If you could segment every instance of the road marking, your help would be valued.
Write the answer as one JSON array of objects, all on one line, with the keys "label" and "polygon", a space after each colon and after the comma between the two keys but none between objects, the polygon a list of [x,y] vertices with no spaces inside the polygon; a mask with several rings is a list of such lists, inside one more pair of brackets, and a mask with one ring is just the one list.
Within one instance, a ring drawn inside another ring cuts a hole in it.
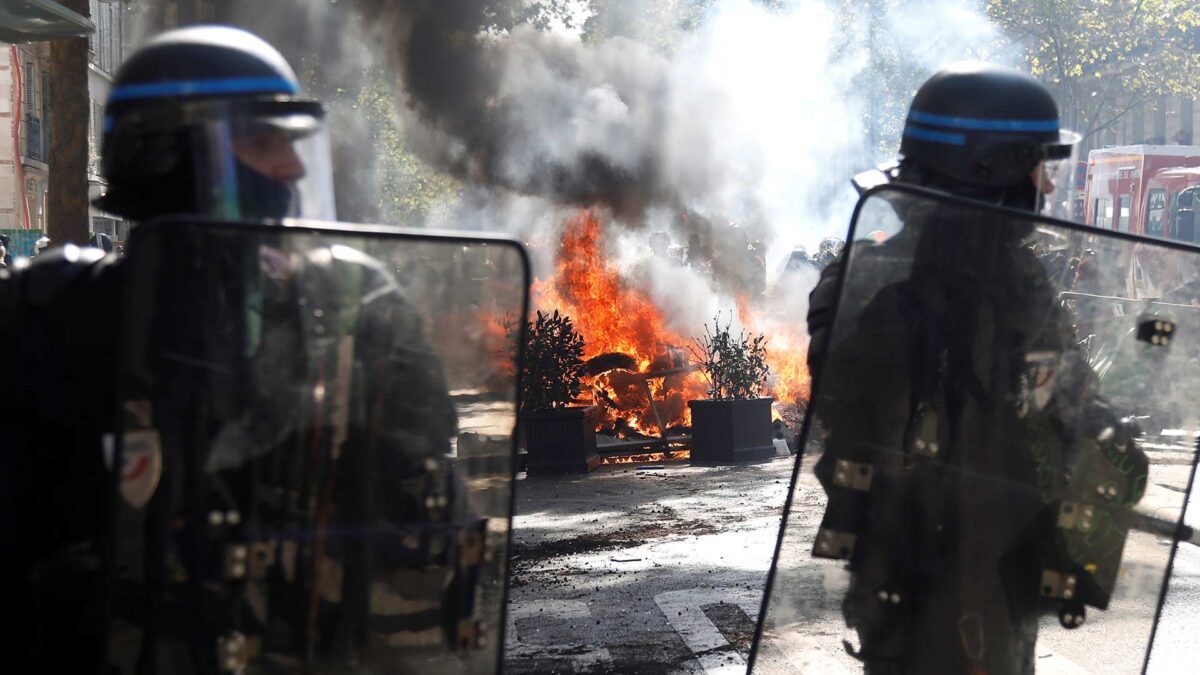
[{"label": "road marking", "polygon": [[[779,649],[786,661],[802,675],[850,675],[850,671],[826,650],[827,642],[808,635],[790,635],[786,649]],[[760,642],[760,658],[756,663],[766,663],[766,654],[763,650],[766,645],[782,647],[779,641],[769,642]]]},{"label": "road marking", "polygon": [[723,603],[737,605],[752,619],[757,616],[761,599],[760,593],[738,588],[703,588],[672,591],[656,595],[654,599],[667,620],[692,652],[707,675],[745,675],[746,663],[738,653],[732,649],[725,637],[705,614],[701,607]]},{"label": "road marking", "polygon": [[1036,669],[1039,674],[1052,675],[1086,675],[1092,671],[1081,666],[1077,663],[1068,658],[1049,649],[1038,648]]},{"label": "road marking", "polygon": [[506,636],[506,658],[529,658],[546,657],[561,658],[571,662],[573,671],[577,673],[587,672],[595,668],[612,664],[612,656],[607,648],[582,648],[577,644],[566,644],[554,645],[525,643],[518,637],[516,625],[518,620],[534,617],[554,617],[560,619],[586,619],[592,616],[586,602],[577,600],[532,600],[520,602],[511,602],[508,609]]}]

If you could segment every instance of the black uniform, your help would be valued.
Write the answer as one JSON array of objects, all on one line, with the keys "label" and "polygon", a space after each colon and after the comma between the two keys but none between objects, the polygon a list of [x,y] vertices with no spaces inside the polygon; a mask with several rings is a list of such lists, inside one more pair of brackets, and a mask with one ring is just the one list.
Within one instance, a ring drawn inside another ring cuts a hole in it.
[{"label": "black uniform", "polygon": [[102,574],[106,534],[108,477],[100,436],[113,428],[116,374],[117,312],[120,273],[112,256],[103,256],[97,249],[68,246],[41,255],[30,262],[0,271],[0,351],[6,355],[7,367],[0,381],[0,537],[4,592],[12,621],[7,649],[17,665],[37,657],[37,668],[61,667],[76,670],[92,666],[98,654],[96,623],[103,611]]},{"label": "black uniform", "polygon": [[[457,425],[438,360],[424,336],[422,322],[390,274],[376,260],[345,246],[299,248],[288,234],[247,237],[229,230],[209,238],[191,227],[187,233],[152,237],[149,260],[197,261],[197,268],[145,268],[146,242],[132,254],[131,305],[145,310],[152,323],[132,332],[126,363],[132,380],[122,393],[128,430],[140,426],[134,411],[150,409],[164,452],[163,482],[145,512],[121,509],[136,525],[119,524],[118,585],[145,603],[129,602],[116,634],[148,628],[140,648],[144,659],[157,650],[207,662],[217,657],[209,645],[235,631],[261,640],[263,652],[341,661],[372,649],[371,584],[382,583],[398,600],[427,603],[421,611],[391,612],[388,626],[373,625],[374,635],[436,631],[438,640],[451,636],[457,620],[470,614],[472,596],[444,603],[444,595],[472,585],[460,575],[457,558],[465,508],[445,458]],[[263,560],[236,570],[229,567],[230,553]],[[423,585],[397,581],[397,577],[423,573]]]},{"label": "black uniform", "polygon": [[[367,588],[373,573],[425,570],[431,611],[394,615],[389,633],[437,630],[444,639],[474,598],[457,598],[442,610],[443,596],[471,581],[455,578],[464,504],[444,458],[457,425],[438,360],[423,334],[422,322],[389,272],[375,259],[343,246],[294,251],[277,248],[282,237],[204,241],[171,235],[148,237],[139,228],[123,261],[92,248],[56,250],[23,269],[0,273],[0,301],[7,316],[0,339],[15,364],[0,384],[0,457],[4,457],[4,562],[23,639],[14,642],[42,667],[91,668],[102,641],[108,538],[114,529],[117,623],[148,629],[134,655],[109,654],[119,661],[151,654],[159,641],[187,644],[195,613],[213,612],[210,638],[234,625],[253,635],[272,631],[278,650],[297,649],[308,639],[305,623],[327,622],[320,651],[366,648]],[[162,480],[144,511],[112,503],[103,437],[142,425],[159,435]],[[240,542],[275,559],[262,572],[263,589],[207,584],[203,601],[187,594],[203,580],[226,580],[213,554]],[[339,568],[341,583],[313,580],[322,563]],[[158,262],[195,260],[202,246],[203,269],[162,267]],[[314,550],[313,532],[355,532],[353,537],[333,537]],[[237,513],[237,524],[208,525],[211,513]],[[310,606],[300,600],[319,586],[330,600]],[[249,603],[245,594],[259,592],[277,601]]]},{"label": "black uniform", "polygon": [[[1041,262],[1023,242],[1033,229],[998,217],[992,222],[957,223],[954,207],[904,214],[918,221],[881,245],[863,244],[840,293],[837,343],[826,343],[838,269],[832,265],[813,294],[809,318],[813,337],[810,359],[823,359],[816,419],[828,435],[815,472],[829,498],[815,552],[818,556],[848,559],[853,578],[842,608],[848,625],[857,631],[868,672],[901,673],[1033,672],[1038,619],[1047,612],[1081,616],[1083,605],[1107,607],[1126,530],[1115,528],[1107,551],[1082,557],[1058,525],[1059,509],[1104,470],[1117,476],[1110,449],[1124,445],[1132,471],[1120,477],[1122,494],[1131,506],[1141,497],[1148,461],[1131,441],[1137,430],[1120,420],[1097,394],[1096,377],[1076,349],[1072,321],[1061,308]],[[1046,571],[1076,574],[1080,588],[1065,598],[1041,589]],[[823,550],[823,538],[851,533],[855,543],[845,550]],[[852,489],[844,474],[870,469],[869,490]],[[1126,517],[1123,505],[1114,518]]]},{"label": "black uniform", "polygon": [[[279,51],[251,33],[228,27],[194,26],[159,35],[130,56],[116,75],[105,110],[102,169],[110,184],[100,206],[136,222],[125,258],[72,247],[47,254],[26,269],[0,272],[0,347],[17,367],[0,384],[0,501],[6,520],[0,543],[19,628],[8,658],[23,672],[139,672],[238,672],[246,669],[338,668],[353,664],[419,662],[405,647],[431,644],[439,659],[454,650],[484,652],[476,599],[487,523],[473,513],[449,455],[458,426],[440,361],[425,336],[427,325],[387,267],[362,248],[371,239],[352,227],[284,225],[282,217],[332,220],[333,200],[324,107],[301,96],[298,79]],[[487,578],[494,586],[501,570],[493,563]]]}]

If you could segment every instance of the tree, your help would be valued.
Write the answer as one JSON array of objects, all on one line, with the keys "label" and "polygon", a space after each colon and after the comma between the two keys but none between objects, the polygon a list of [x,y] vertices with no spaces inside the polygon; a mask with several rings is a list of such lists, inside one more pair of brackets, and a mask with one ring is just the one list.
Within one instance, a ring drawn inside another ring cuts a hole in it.
[{"label": "tree", "polygon": [[[706,12],[716,4],[716,0],[643,0],[635,3],[624,0],[575,0],[588,8],[589,15],[580,27],[585,41],[595,43],[614,37],[621,36],[639,40],[657,48],[669,51],[675,39],[680,35],[695,29],[700,25]],[[784,5],[784,0],[754,0],[758,4],[777,10]],[[558,8],[560,12],[563,4],[571,4],[571,0],[548,0],[542,4]]]},{"label": "tree", "polygon": [[624,0],[588,0],[590,15],[582,26],[584,40],[594,43],[619,36],[640,40],[662,49],[669,49],[674,38],[682,31],[692,30],[699,25],[705,11],[713,4],[713,0],[647,0],[643,2],[631,3]]},{"label": "tree", "polygon": [[1022,47],[1030,72],[1050,86],[1059,102],[1064,126],[1080,131],[1086,142],[1121,122],[1130,111],[1141,108],[1148,100],[1161,95],[1200,96],[1200,6],[1192,0],[989,0],[987,6],[990,17]]},{"label": "tree", "polygon": [[[55,245],[70,242],[82,244],[88,240],[90,231],[88,209],[88,134],[90,103],[88,88],[88,38],[71,38],[52,41],[50,68],[51,117],[49,122],[51,143],[49,150],[51,161],[47,199],[47,234]],[[89,0],[64,0],[61,5],[84,16],[89,16]]]},{"label": "tree", "polygon": [[430,213],[439,207],[456,203],[462,195],[462,183],[450,175],[439,171],[419,158],[411,146],[411,140],[398,121],[393,108],[395,98],[390,83],[382,84],[388,73],[375,69],[375,74],[357,94],[356,106],[364,114],[368,128],[374,130],[374,137],[380,144],[380,152],[375,161],[375,170],[378,183],[375,207],[378,221],[409,226],[422,226]]}]

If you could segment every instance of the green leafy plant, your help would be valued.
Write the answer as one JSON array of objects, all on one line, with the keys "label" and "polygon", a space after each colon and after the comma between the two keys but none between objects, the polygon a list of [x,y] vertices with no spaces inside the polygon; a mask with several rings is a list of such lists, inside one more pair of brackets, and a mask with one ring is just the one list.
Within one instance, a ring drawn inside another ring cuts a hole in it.
[{"label": "green leafy plant", "polygon": [[571,319],[555,310],[548,315],[538,311],[535,320],[526,323],[526,347],[522,383],[522,407],[527,411],[535,411],[562,408],[570,405],[578,397],[581,388],[580,377],[583,366],[582,356],[585,342],[582,336],[577,332]]},{"label": "green leafy plant", "polygon": [[709,397],[715,399],[745,399],[757,396],[764,387],[769,371],[766,361],[766,337],[760,334],[751,336],[743,330],[736,336],[731,333],[732,314],[723,326],[718,312],[711,327],[705,324],[705,335],[693,339],[694,345],[690,349],[709,384]]}]

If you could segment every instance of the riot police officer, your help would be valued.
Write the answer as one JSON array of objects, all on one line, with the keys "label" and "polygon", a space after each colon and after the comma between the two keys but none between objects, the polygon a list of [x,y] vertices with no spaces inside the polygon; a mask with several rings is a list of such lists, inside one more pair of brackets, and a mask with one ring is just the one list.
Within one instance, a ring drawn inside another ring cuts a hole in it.
[{"label": "riot police officer", "polygon": [[[854,176],[852,183],[860,193],[875,186],[893,182],[928,188],[971,199],[1032,212],[1041,212],[1047,194],[1064,183],[1079,136],[1075,132],[1059,128],[1057,106],[1048,90],[1035,79],[1015,71],[979,63],[961,63],[935,74],[919,89],[910,106],[898,159]],[[808,360],[811,371],[820,368],[842,257],[836,257],[837,262],[827,265],[811,295],[807,323],[811,339]]]},{"label": "riot police officer", "polygon": [[[24,619],[10,653],[39,670],[87,671],[101,661],[122,672],[241,672],[251,660],[268,671],[366,662],[374,655],[416,643],[472,645],[476,566],[481,524],[464,517],[464,495],[444,458],[457,423],[440,366],[404,291],[381,262],[360,251],[291,235],[280,218],[333,218],[333,194],[322,104],[301,97],[298,80],[278,50],[243,30],[209,25],[166,32],[132,55],[115,77],[104,117],[102,169],[110,185],[99,206],[136,222],[126,258],[67,245],[0,279],[0,344],[19,366],[0,386],[0,450],[4,461],[2,554],[16,614]],[[391,609],[384,618],[375,614],[382,593]],[[219,222],[248,223],[241,233]]]},{"label": "riot police officer", "polygon": [[[858,242],[826,269],[811,297],[809,364],[819,376],[813,414],[824,431],[824,449],[813,470],[828,498],[813,554],[847,561],[851,577],[842,604],[843,620],[857,634],[858,647],[849,647],[868,673],[1033,673],[1039,618],[1054,613],[1068,629],[1084,622],[1085,606],[1107,607],[1124,543],[1127,508],[1141,499],[1148,460],[1135,444],[1136,426],[1120,420],[1097,394],[1096,377],[1078,353],[1071,321],[1061,308],[1041,262],[1025,242],[1035,229],[1024,212],[1037,212],[1079,136],[1059,128],[1057,108],[1048,91],[1033,78],[999,67],[969,62],[940,71],[922,86],[911,104],[898,161],[854,177],[860,191],[894,181],[937,191],[879,199],[893,208],[901,228],[886,240]],[[1125,501],[1113,509],[1112,543],[1082,562],[1074,559],[1060,524],[1081,487],[1099,475],[1111,476]],[[835,344],[828,341],[833,305],[840,296],[843,307]],[[1120,455],[1124,466],[1117,473],[1108,458]],[[974,205],[980,202],[1015,209],[1007,212]]]}]

